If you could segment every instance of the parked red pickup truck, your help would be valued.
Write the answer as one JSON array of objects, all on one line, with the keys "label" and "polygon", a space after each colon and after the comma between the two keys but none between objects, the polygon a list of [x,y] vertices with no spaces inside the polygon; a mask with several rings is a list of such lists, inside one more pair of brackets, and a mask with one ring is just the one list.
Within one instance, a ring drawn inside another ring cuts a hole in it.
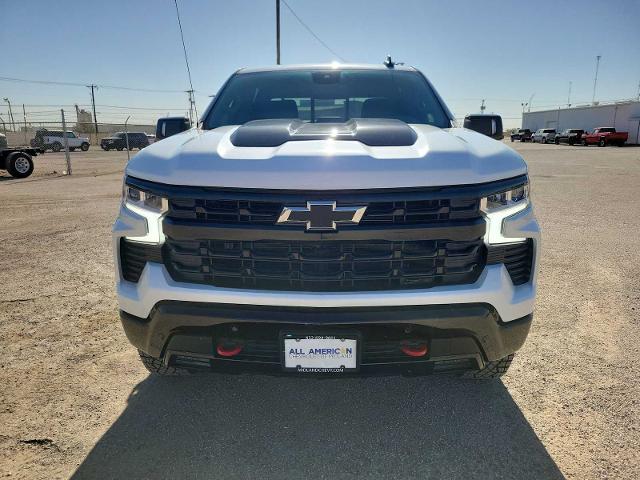
[{"label": "parked red pickup truck", "polygon": [[617,132],[615,128],[611,127],[598,127],[592,132],[583,134],[581,138],[581,142],[584,146],[596,144],[601,147],[609,145],[615,145],[622,146],[628,140],[628,132]]}]

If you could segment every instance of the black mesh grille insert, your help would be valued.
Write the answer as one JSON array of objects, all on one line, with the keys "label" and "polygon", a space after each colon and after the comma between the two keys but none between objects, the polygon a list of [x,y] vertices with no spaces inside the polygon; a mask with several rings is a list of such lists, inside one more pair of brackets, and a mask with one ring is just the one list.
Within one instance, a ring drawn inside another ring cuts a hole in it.
[{"label": "black mesh grille insert", "polygon": [[120,242],[120,261],[123,279],[134,283],[138,281],[147,261],[162,262],[162,255],[160,246],[156,245],[152,245],[134,242],[122,238]]},{"label": "black mesh grille insert", "polygon": [[528,282],[531,274],[533,255],[533,239],[528,239],[527,241],[519,243],[500,245],[493,245],[488,248],[487,259],[487,264],[495,264],[504,263],[508,271],[514,285],[520,285]]},{"label": "black mesh grille insert", "polygon": [[[171,198],[169,204],[169,218],[224,224],[275,225],[284,206],[297,207],[304,207],[306,202],[275,201],[219,199],[195,199]],[[473,219],[479,217],[479,199],[446,199],[382,201],[371,201],[359,225],[392,225],[415,224]],[[362,203],[342,202],[337,206],[362,205]]]},{"label": "black mesh grille insert", "polygon": [[304,241],[179,240],[167,237],[165,244],[165,262],[173,278],[178,281],[209,284],[224,287],[276,290],[311,291],[355,291],[422,288],[445,285],[472,283],[477,279],[485,263],[485,249],[482,238],[469,241],[430,240],[420,241]]}]

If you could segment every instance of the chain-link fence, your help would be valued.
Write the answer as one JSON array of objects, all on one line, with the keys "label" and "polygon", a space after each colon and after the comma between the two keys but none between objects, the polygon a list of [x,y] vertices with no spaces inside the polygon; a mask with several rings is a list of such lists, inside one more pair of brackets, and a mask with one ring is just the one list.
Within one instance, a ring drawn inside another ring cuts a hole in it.
[{"label": "chain-link fence", "polygon": [[[142,124],[138,123],[100,123],[78,122],[74,117],[69,118],[65,113],[65,121],[68,140],[70,144],[78,143],[79,139],[86,139],[90,146],[101,146],[103,139],[127,132],[130,140],[134,133],[144,133],[152,143],[156,128],[155,123]],[[29,146],[39,148],[48,146],[52,148],[56,137],[63,139],[62,133],[64,129],[61,117],[59,121],[50,121],[32,122],[0,125],[0,133],[5,134],[8,146]]]}]

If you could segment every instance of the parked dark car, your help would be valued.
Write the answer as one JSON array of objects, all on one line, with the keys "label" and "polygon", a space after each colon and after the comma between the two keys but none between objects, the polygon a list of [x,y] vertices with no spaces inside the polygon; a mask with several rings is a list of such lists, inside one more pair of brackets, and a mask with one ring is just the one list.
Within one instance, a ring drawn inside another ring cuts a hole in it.
[{"label": "parked dark car", "polygon": [[585,131],[581,129],[566,129],[561,132],[556,134],[554,140],[555,144],[566,143],[573,145],[581,143],[581,139]]},{"label": "parked dark car", "polygon": [[532,133],[530,129],[519,129],[518,131],[511,134],[511,140],[512,142],[517,141],[523,142],[530,141],[531,141]]},{"label": "parked dark car", "polygon": [[149,140],[145,132],[117,132],[111,137],[103,138],[101,142],[101,148],[106,151],[115,149],[120,151],[127,148],[127,135],[128,137],[128,146],[130,151],[135,148],[142,149],[149,145]]}]

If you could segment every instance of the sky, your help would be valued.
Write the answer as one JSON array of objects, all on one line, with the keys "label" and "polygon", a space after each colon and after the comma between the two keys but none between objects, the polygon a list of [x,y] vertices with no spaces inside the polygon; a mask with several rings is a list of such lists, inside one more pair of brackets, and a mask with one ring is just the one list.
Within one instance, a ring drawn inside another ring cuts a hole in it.
[{"label": "sky", "polygon": [[[381,63],[388,53],[396,60],[419,68],[431,81],[457,118],[479,111],[482,98],[486,100],[486,111],[503,115],[507,127],[519,126],[523,102],[531,102],[532,110],[566,106],[571,81],[571,104],[591,102],[597,54],[602,56],[595,100],[604,101],[638,97],[640,85],[640,0],[506,2],[502,1],[338,0],[286,0],[287,4],[340,58],[323,46],[298,21],[283,3],[281,9],[281,55],[283,64],[334,62]],[[122,122],[130,114],[130,122],[154,124],[159,115],[186,113],[188,82],[173,0],[0,0],[0,77],[76,83],[79,87],[0,81],[0,98],[10,98],[15,120],[22,119],[22,103],[29,121],[59,119],[58,108],[72,109],[76,103],[86,108],[90,103],[89,84],[170,91],[146,92],[99,87],[95,92],[99,122]],[[201,113],[227,77],[240,67],[275,64],[275,0],[178,0],[198,108]],[[0,102],[0,117],[7,121],[7,102]]]}]

